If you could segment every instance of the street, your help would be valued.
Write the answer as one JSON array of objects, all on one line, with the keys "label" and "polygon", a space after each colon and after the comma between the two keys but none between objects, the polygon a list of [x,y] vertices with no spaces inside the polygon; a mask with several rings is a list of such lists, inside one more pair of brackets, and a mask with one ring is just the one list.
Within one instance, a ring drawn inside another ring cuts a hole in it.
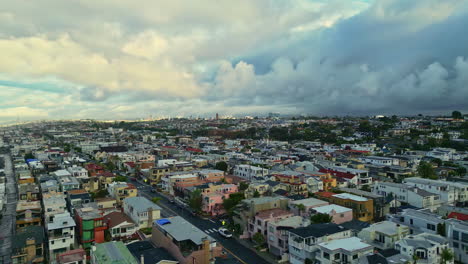
[{"label": "street", "polygon": [[232,238],[227,239],[221,236],[217,231],[222,225],[219,221],[215,221],[210,219],[206,220],[196,216],[191,215],[187,210],[179,207],[173,203],[170,203],[168,199],[163,195],[151,192],[152,187],[138,182],[132,182],[138,189],[139,195],[151,199],[155,197],[159,197],[163,198],[159,201],[158,205],[163,209],[162,216],[167,217],[178,215],[182,217],[195,226],[217,240],[224,248],[227,252],[237,259],[240,263],[247,264],[268,264],[268,262],[261,257],[257,255],[255,251],[239,243],[236,239]]},{"label": "street", "polygon": [[17,193],[17,189],[16,178],[14,174],[11,158],[9,154],[1,155],[4,160],[5,164],[6,186],[6,192],[7,202],[4,209],[3,214],[0,225],[0,264],[6,264],[11,263],[11,253],[12,238],[14,234],[15,226],[16,215]]}]

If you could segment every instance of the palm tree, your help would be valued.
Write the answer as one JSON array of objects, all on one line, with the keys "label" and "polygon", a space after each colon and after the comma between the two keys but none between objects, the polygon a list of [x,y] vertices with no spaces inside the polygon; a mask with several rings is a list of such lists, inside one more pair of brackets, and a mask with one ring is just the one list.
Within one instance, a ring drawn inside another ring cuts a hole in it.
[{"label": "palm tree", "polygon": [[441,253],[441,262],[442,264],[446,264],[448,262],[453,260],[454,259],[454,255],[452,251],[450,249],[446,248],[444,248]]}]

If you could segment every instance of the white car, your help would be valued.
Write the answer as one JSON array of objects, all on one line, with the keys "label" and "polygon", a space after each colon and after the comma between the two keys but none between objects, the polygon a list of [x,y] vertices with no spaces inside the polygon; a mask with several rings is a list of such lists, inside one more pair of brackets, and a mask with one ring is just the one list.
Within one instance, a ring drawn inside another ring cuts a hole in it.
[{"label": "white car", "polygon": [[230,238],[232,237],[232,233],[230,232],[225,228],[220,228],[218,231],[218,233],[222,236],[226,238]]}]

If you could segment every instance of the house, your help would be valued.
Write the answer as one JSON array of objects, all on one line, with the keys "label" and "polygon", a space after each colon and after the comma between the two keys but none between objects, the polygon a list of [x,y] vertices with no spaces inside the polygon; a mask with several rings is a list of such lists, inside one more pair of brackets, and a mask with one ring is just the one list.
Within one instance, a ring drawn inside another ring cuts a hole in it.
[{"label": "house", "polygon": [[89,177],[88,170],[85,169],[85,168],[78,166],[74,165],[71,167],[67,168],[67,170],[71,175],[72,176],[78,179],[88,179]]},{"label": "house", "polygon": [[253,217],[252,217],[250,222],[248,226],[249,237],[253,237],[257,233],[261,233],[265,238],[267,235],[267,225],[269,222],[294,216],[292,212],[283,209],[277,208],[265,210],[259,212]]},{"label": "house", "polygon": [[[395,249],[399,250],[402,255],[412,258],[415,256],[418,258],[417,263],[437,264],[441,262],[441,254],[443,250],[449,248],[449,244],[446,238],[441,236],[432,234],[422,233],[423,234],[413,235],[409,236],[400,240],[395,243]],[[451,261],[446,263],[452,263]]]},{"label": "house", "polygon": [[70,250],[68,251],[57,255],[56,262],[58,264],[86,264],[86,252],[83,248],[79,248],[77,249]]},{"label": "house", "polygon": [[376,222],[380,221],[385,220],[385,218],[390,212],[390,207],[392,203],[395,199],[389,196],[385,196],[361,190],[350,188],[340,188],[340,192],[341,191],[364,197],[373,200],[374,214],[374,221]]},{"label": "house", "polygon": [[79,208],[85,206],[90,203],[91,203],[91,196],[86,190],[82,189],[77,189],[73,190],[69,190],[67,193],[67,206],[69,211],[73,213],[75,208]]},{"label": "house", "polygon": [[179,216],[161,219],[155,221],[152,230],[152,235],[151,240],[157,247],[161,247],[165,249],[182,264],[190,264],[194,263],[207,264],[215,258],[223,255],[221,247],[213,238]]},{"label": "house", "polygon": [[282,256],[283,258],[287,258],[287,253],[289,249],[288,244],[289,233],[288,230],[301,227],[308,226],[311,222],[306,218],[301,217],[303,216],[292,216],[283,218],[267,221],[267,231],[266,240],[268,244],[269,252],[276,256]]},{"label": "house", "polygon": [[40,199],[40,191],[38,186],[34,183],[27,183],[23,184],[19,184],[18,187],[19,200],[28,201],[36,201]]},{"label": "house", "polygon": [[18,201],[16,208],[16,229],[33,225],[40,226],[42,223],[42,209],[40,201]]},{"label": "house", "polygon": [[68,251],[57,255],[56,262],[58,264],[86,264],[86,252],[83,248],[79,248],[77,249],[70,250]]},{"label": "house", "polygon": [[353,210],[353,219],[366,222],[371,222],[374,218],[373,214],[374,210],[373,200],[361,196],[353,195],[355,194],[343,193],[337,194],[326,192],[319,192],[315,194],[320,198],[328,201],[331,203],[343,206],[349,208]]},{"label": "house", "polygon": [[207,213],[211,215],[217,215],[226,213],[223,207],[223,200],[229,198],[230,194],[238,192],[238,186],[233,184],[213,184],[209,183],[211,184],[206,184],[202,190],[202,210]]},{"label": "house", "polygon": [[268,170],[263,168],[254,166],[241,164],[242,165],[235,165],[234,170],[234,176],[236,176],[241,177],[248,180],[251,180],[256,177],[262,177],[262,178],[268,175]]},{"label": "house", "polygon": [[382,165],[386,166],[399,165],[399,163],[398,159],[390,157],[371,156],[365,156],[360,158],[360,159],[362,162],[376,165]]},{"label": "house", "polygon": [[118,206],[117,201],[116,199],[109,197],[106,197],[102,198],[98,198],[94,199],[95,203],[96,203],[97,207],[103,216],[104,216],[112,212],[116,212],[121,210],[116,207]]},{"label": "house", "polygon": [[43,182],[40,184],[42,193],[55,192],[59,192],[60,190],[60,186],[56,180],[48,180],[44,182]]},{"label": "house", "polygon": [[440,195],[415,187],[404,184],[389,182],[376,182],[374,186],[373,192],[378,195],[394,197],[398,202],[406,203],[419,208],[426,208],[434,212],[441,204]]},{"label": "house", "polygon": [[318,244],[318,250],[316,255],[316,259],[319,263],[323,264],[342,263],[348,263],[352,264],[359,263],[359,258],[373,253],[373,246],[363,242],[363,241],[356,237],[351,237],[347,238],[338,239]]},{"label": "house", "polygon": [[332,217],[332,221],[331,222],[338,224],[339,224],[353,220],[353,210],[339,205],[331,204],[329,205],[314,207],[311,211],[312,215],[317,214],[326,214]]},{"label": "house", "polygon": [[449,241],[454,253],[454,259],[462,263],[468,263],[468,223],[464,221],[453,219],[449,219],[445,221],[446,232],[446,236]]},{"label": "house", "polygon": [[439,180],[434,180],[414,177],[404,179],[404,183],[409,186],[413,186],[427,191],[433,193],[440,195],[440,200],[445,203],[454,204],[458,202],[464,202],[468,201],[468,183],[462,182],[455,182]]},{"label": "house", "polygon": [[128,237],[134,235],[137,230],[137,226],[133,220],[128,216],[125,214],[121,212],[113,212],[104,216],[104,220],[106,223],[108,227],[108,229],[112,237],[113,238]]},{"label": "house", "polygon": [[286,210],[289,203],[289,199],[282,197],[261,197],[257,198],[243,199],[234,209],[233,220],[235,224],[239,224],[243,233],[242,238],[249,238],[248,225],[258,212],[275,208],[280,208]]},{"label": "house", "polygon": [[45,261],[44,254],[45,256],[44,241],[45,241],[44,230],[42,226],[27,226],[17,230],[11,245],[12,252],[11,259],[13,263],[23,264],[32,263],[42,263]]},{"label": "house", "polygon": [[351,237],[351,233],[348,229],[333,223],[327,223],[323,224],[314,224],[304,227],[296,228],[288,231],[289,235],[288,239],[289,253],[289,260],[291,264],[304,264],[307,259],[311,260],[315,259],[315,256],[318,249],[318,244],[336,239]]},{"label": "house", "polygon": [[416,234],[425,232],[426,233],[437,234],[437,225],[443,225],[444,221],[442,217],[425,210],[406,209],[401,212],[395,215],[390,215],[388,220],[398,224],[408,226],[410,229],[410,234]]},{"label": "house", "polygon": [[362,239],[362,240],[380,250],[384,250],[394,248],[396,242],[408,235],[409,235],[409,229],[407,226],[388,221],[383,221],[381,222],[375,223],[359,232],[358,237]]},{"label": "house", "polygon": [[56,259],[58,255],[63,253],[71,249],[75,246],[75,222],[68,212],[65,213],[57,214],[53,217],[52,221],[48,222],[46,228],[48,236],[48,242],[49,258],[51,261]]},{"label": "house", "polygon": [[[258,194],[259,196],[263,196],[267,194],[267,192],[271,191],[273,192],[272,188],[270,187],[270,183],[266,182],[251,182],[248,187],[245,191],[245,197],[248,198],[253,198],[255,194]],[[273,185],[278,185],[281,183],[273,181],[271,182],[276,183]]]},{"label": "house", "polygon": [[81,245],[86,249],[90,249],[93,243],[102,243],[105,241],[104,236],[104,231],[108,228],[102,216],[97,208],[91,207],[84,207],[75,209],[76,232],[78,236],[78,240]]},{"label": "house", "polygon": [[152,202],[147,199],[143,197],[131,197],[123,199],[123,209],[124,213],[130,217],[136,224],[138,229],[150,227],[152,226],[153,221],[160,218],[160,214],[161,208]]},{"label": "house", "polygon": [[350,184],[351,185],[360,188],[367,185],[368,186],[372,185],[372,177],[370,177],[368,171],[366,170],[362,170],[344,167],[332,166],[333,167],[326,168],[322,168],[318,171],[324,173],[329,173],[337,178],[339,178],[346,179]]},{"label": "house", "polygon": [[161,247],[157,248],[149,241],[137,241],[126,245],[129,250],[136,259],[140,261],[140,264],[178,264],[179,262],[165,249]]},{"label": "house", "polygon": [[109,184],[107,188],[108,192],[110,196],[116,199],[118,205],[121,205],[124,199],[132,197],[136,197],[138,192],[137,188],[133,184],[125,182],[112,182],[114,183]]},{"label": "house", "polygon": [[99,174],[104,172],[105,170],[102,166],[92,163],[88,163],[90,164],[85,165],[85,169],[88,171],[88,175],[91,176],[95,176]]},{"label": "house", "polygon": [[90,253],[91,259],[91,264],[139,264],[136,258],[132,255],[123,242],[119,241],[111,241],[113,242],[108,242],[100,244],[93,246]]},{"label": "house", "polygon": [[44,207],[44,218],[46,222],[52,221],[52,220],[55,215],[67,212],[67,204],[65,198],[65,197],[62,192],[58,192],[58,193],[51,192],[44,195],[42,200]]},{"label": "house", "polygon": [[308,198],[306,199],[297,200],[293,201],[290,201],[289,205],[289,209],[296,215],[306,216],[306,217],[310,216],[311,210],[312,209],[316,207],[325,206],[329,204],[328,202],[314,198]]}]

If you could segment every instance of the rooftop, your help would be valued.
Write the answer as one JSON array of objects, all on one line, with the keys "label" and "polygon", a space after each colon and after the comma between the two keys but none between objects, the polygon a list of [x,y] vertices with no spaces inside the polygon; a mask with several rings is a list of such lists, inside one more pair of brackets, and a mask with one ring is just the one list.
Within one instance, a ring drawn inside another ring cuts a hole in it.
[{"label": "rooftop", "polygon": [[335,213],[342,213],[352,211],[352,209],[341,206],[340,205],[330,204],[331,205],[327,205],[313,208],[316,212],[324,214],[329,214],[333,211],[335,211]]},{"label": "rooftop", "polygon": [[316,238],[334,234],[337,233],[350,230],[342,226],[332,223],[324,223],[322,224],[313,224],[306,227],[302,227],[291,230],[290,231],[290,232],[295,234],[304,238],[311,237],[316,237]]},{"label": "rooftop", "polygon": [[129,205],[131,206],[138,212],[148,211],[149,208],[152,208],[154,210],[161,210],[161,208],[157,205],[152,202],[146,198],[142,197],[130,197],[124,199],[124,203]]},{"label": "rooftop", "polygon": [[47,230],[52,230],[71,227],[77,226],[74,220],[67,211],[66,213],[56,214],[51,222],[47,224]]},{"label": "rooftop", "polygon": [[272,218],[290,215],[294,214],[293,213],[289,211],[278,208],[273,208],[275,209],[264,210],[257,213],[256,217],[262,219]]},{"label": "rooftop", "polygon": [[167,218],[154,221],[154,225],[163,230],[169,234],[177,241],[181,241],[190,240],[197,245],[201,245],[204,239],[208,239],[211,241],[216,241],[212,237],[208,235],[181,217],[178,216]]},{"label": "rooftop", "polygon": [[156,248],[148,241],[139,241],[127,245],[128,249],[135,258],[140,259],[141,255],[145,256],[144,257],[144,263],[140,264],[154,264],[164,260],[169,261],[177,261],[168,251],[163,248]]},{"label": "rooftop", "polygon": [[336,194],[332,196],[335,197],[342,199],[347,199],[356,201],[360,202],[364,202],[369,200],[368,199],[364,197],[359,196],[352,194],[346,193],[342,193],[340,194]]},{"label": "rooftop", "polygon": [[350,252],[363,249],[369,248],[373,248],[374,247],[361,241],[359,238],[355,237],[349,237],[351,238],[338,239],[327,242],[321,243],[320,242],[319,246],[332,251],[339,249],[342,249],[347,251]]},{"label": "rooftop", "polygon": [[41,201],[18,201],[16,208],[16,211],[20,211],[27,210],[37,209],[41,210],[42,208],[40,202]]},{"label": "rooftop", "polygon": [[299,205],[297,204],[302,204],[306,207],[310,207],[319,205],[328,204],[328,202],[314,198],[306,198],[308,199],[303,199],[290,202],[292,203],[290,204]]},{"label": "rooftop", "polygon": [[137,260],[130,252],[124,244],[120,241],[115,241],[106,243],[96,244],[93,248],[91,254],[95,256],[97,263],[101,263],[103,264],[107,263],[118,264],[138,264]]},{"label": "rooftop", "polygon": [[26,246],[26,241],[30,239],[34,239],[35,240],[35,244],[42,244],[44,241],[44,230],[42,226],[38,226],[32,225],[33,226],[28,226],[17,230],[13,240],[12,241],[12,247],[15,249],[22,248]]},{"label": "rooftop", "polygon": [[268,203],[271,202],[283,200],[287,199],[288,198],[280,197],[274,197],[267,196],[263,197],[246,199],[243,200],[243,203],[252,204],[252,203],[257,205],[262,204]]},{"label": "rooftop", "polygon": [[[371,225],[370,227],[366,228],[366,230],[371,231],[378,232],[389,236],[394,235],[398,233],[397,229],[401,226],[393,222],[387,221],[383,221]],[[404,226],[402,227],[406,228],[408,227]]]},{"label": "rooftop", "polygon": [[84,249],[80,248],[72,250],[70,250],[58,255],[57,257],[57,261],[60,263],[68,263],[77,262],[84,259],[86,255],[86,251]]}]

